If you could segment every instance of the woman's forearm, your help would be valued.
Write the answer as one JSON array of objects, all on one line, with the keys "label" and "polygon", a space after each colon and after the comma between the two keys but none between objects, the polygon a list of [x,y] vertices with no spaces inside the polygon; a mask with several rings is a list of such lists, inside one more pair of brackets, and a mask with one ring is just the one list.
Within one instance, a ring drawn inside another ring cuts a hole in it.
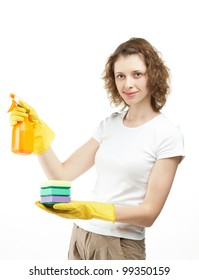
[{"label": "woman's forearm", "polygon": [[72,153],[70,157],[63,162],[60,162],[53,150],[50,147],[45,153],[38,155],[38,157],[40,164],[48,179],[53,180],[63,180],[72,181],[81,175],[94,165],[95,154],[99,147],[99,143],[95,140],[91,138],[84,144],[73,153]]},{"label": "woman's forearm", "polygon": [[41,166],[45,174],[49,180],[68,180],[70,179],[67,179],[67,175],[64,169],[63,163],[61,163],[54,152],[50,147],[45,153],[38,155],[38,159]]},{"label": "woman's forearm", "polygon": [[117,207],[118,206],[115,207],[116,215],[116,222],[127,223],[131,225],[146,227],[150,227],[154,222],[158,215],[157,211],[148,205],[147,205],[143,203],[137,206]]}]

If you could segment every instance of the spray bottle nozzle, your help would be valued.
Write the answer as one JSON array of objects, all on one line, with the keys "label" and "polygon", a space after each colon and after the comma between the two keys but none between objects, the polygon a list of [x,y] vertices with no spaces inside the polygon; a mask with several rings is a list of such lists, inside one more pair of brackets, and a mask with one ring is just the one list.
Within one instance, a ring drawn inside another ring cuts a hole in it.
[{"label": "spray bottle nozzle", "polygon": [[17,106],[18,102],[17,102],[20,98],[15,95],[16,94],[11,93],[10,96],[12,98],[12,102],[10,107],[8,111],[9,112],[10,112]]},{"label": "spray bottle nozzle", "polygon": [[10,107],[8,111],[9,112],[11,112],[17,105],[17,104],[14,98],[15,98],[15,95],[11,93],[10,96],[12,98],[12,102]]},{"label": "spray bottle nozzle", "polygon": [[10,96],[10,97],[14,99],[15,98],[15,94],[11,93]]}]

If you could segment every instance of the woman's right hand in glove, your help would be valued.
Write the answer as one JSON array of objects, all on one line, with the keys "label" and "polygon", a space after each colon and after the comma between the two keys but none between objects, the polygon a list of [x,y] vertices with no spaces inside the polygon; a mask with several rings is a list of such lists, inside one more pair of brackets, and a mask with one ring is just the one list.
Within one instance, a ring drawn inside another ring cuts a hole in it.
[{"label": "woman's right hand in glove", "polygon": [[48,127],[46,123],[41,120],[35,110],[29,105],[25,102],[21,100],[19,100],[17,106],[11,111],[10,116],[10,122],[11,126],[15,125],[18,122],[23,121],[27,116],[33,127],[34,133],[34,148],[33,152],[37,155],[42,154],[46,152],[50,146],[55,136],[54,132]]}]

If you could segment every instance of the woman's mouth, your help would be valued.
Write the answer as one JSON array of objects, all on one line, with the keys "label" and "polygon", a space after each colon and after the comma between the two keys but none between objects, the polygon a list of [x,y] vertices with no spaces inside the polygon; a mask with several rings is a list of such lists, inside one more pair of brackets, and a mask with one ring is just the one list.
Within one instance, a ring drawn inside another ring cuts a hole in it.
[{"label": "woman's mouth", "polygon": [[134,97],[136,95],[137,91],[135,92],[122,92],[128,97]]}]

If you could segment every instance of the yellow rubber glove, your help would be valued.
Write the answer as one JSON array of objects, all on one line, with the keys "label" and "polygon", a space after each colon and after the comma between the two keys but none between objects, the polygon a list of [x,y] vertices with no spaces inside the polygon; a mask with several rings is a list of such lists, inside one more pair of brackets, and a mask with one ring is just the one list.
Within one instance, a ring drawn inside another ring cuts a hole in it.
[{"label": "yellow rubber glove", "polygon": [[35,204],[42,209],[50,213],[55,214],[63,218],[74,219],[83,219],[87,220],[93,218],[108,221],[115,222],[116,217],[115,216],[115,206],[111,204],[99,202],[77,201],[73,201],[69,203],[58,203],[53,205],[47,206],[43,205],[38,200]]},{"label": "yellow rubber glove", "polygon": [[33,126],[34,134],[34,154],[41,154],[47,151],[51,144],[55,136],[54,132],[47,126],[47,124],[42,121],[39,117],[34,109],[29,105],[25,102],[21,100],[18,101],[18,106],[17,106],[11,111],[10,116],[10,123],[13,127],[17,122],[22,121],[23,121],[26,116],[29,120]]}]

